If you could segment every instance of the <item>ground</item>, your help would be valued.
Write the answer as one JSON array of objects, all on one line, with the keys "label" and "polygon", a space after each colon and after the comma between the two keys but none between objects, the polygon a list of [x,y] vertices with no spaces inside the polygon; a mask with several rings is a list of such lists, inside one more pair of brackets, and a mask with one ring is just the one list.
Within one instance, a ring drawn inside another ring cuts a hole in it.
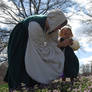
[{"label": "ground", "polygon": [[[87,75],[85,76],[81,75],[77,77],[79,78],[76,80],[75,81],[73,85],[72,84],[69,80],[68,78],[65,84],[65,82],[61,82],[63,81],[60,79],[56,79],[58,80],[52,81],[54,82],[48,85],[42,85],[38,87],[36,84],[34,88],[29,90],[29,91],[27,91],[28,89],[27,90],[24,86],[22,89],[24,91],[16,91],[19,92],[92,92],[92,75]],[[6,83],[2,84],[0,86],[0,92],[8,92],[8,87]]]}]

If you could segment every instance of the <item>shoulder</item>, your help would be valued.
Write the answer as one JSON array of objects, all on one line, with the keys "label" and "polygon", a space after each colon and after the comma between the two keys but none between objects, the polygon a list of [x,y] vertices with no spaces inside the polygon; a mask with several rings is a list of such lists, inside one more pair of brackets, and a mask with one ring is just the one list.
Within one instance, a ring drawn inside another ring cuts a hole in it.
[{"label": "shoulder", "polygon": [[29,31],[32,30],[30,31],[34,30],[32,31],[37,30],[43,30],[38,22],[34,21],[30,21],[32,22],[29,22],[28,29]]},{"label": "shoulder", "polygon": [[35,27],[40,26],[38,22],[34,21],[32,21],[30,22],[29,23],[28,27],[32,26],[30,27]]}]

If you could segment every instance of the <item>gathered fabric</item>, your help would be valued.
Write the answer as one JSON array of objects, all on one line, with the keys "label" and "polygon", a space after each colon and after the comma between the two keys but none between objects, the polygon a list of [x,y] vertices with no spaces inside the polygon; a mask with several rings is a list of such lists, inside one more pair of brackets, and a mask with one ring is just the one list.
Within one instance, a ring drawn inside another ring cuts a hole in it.
[{"label": "gathered fabric", "polygon": [[58,34],[59,33],[55,32],[54,33],[50,35],[46,34],[46,31],[42,29],[40,25],[36,22],[33,21],[29,23],[28,32],[29,36],[26,50],[25,59],[25,64],[26,70],[28,74],[30,77],[38,82],[42,83],[47,84],[51,81],[57,78],[62,74],[64,66],[64,54],[57,46],[57,42]]}]

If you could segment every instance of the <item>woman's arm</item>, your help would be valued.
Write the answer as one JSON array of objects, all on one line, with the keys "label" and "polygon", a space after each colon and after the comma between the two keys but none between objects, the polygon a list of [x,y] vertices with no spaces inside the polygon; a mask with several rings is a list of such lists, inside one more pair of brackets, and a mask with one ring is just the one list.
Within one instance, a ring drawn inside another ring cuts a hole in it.
[{"label": "woman's arm", "polygon": [[58,41],[58,43],[57,47],[61,48],[59,47],[65,47],[72,44],[73,43],[71,39],[66,39],[63,41]]}]

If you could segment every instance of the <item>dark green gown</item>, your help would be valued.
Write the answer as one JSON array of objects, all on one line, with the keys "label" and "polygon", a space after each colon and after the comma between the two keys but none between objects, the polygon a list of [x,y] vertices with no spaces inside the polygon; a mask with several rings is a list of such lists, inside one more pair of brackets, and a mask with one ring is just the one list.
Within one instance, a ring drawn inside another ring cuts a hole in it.
[{"label": "dark green gown", "polygon": [[[68,47],[62,47],[59,49],[64,50],[66,51],[64,52],[65,58],[64,69],[64,73],[63,71],[64,74],[63,77],[65,77],[74,78],[78,76],[79,70],[79,61],[73,50],[70,46],[66,46]],[[62,37],[60,40],[61,42],[65,40],[63,38]]]},{"label": "dark green gown", "polygon": [[39,83],[29,77],[25,69],[25,54],[28,38],[28,28],[29,22],[33,21],[38,22],[44,31],[45,23],[47,16],[43,15],[33,15],[35,16],[31,16],[24,20],[18,23],[14,28],[10,35],[8,46],[8,62],[9,64],[6,76],[5,75],[4,81],[8,82],[9,89],[20,89],[21,87],[21,83],[23,83],[28,86],[34,86],[35,84],[39,84]]}]

